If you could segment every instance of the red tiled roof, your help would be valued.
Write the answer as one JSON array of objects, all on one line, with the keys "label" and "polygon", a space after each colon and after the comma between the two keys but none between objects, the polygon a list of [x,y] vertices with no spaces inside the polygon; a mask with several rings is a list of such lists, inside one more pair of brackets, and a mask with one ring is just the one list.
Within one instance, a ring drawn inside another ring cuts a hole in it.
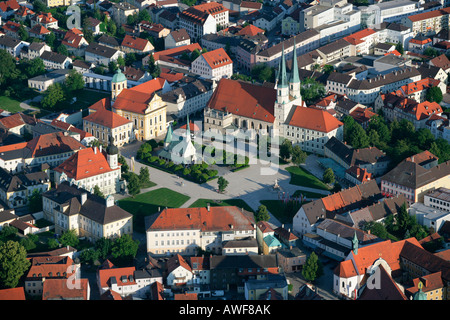
[{"label": "red tiled roof", "polygon": [[392,54],[396,56],[401,56],[401,55],[397,50],[393,50],[393,51],[388,52],[383,55],[386,56]]},{"label": "red tiled roof", "polygon": [[446,8],[440,9],[438,10],[421,13],[414,15],[408,16],[407,18],[413,22],[429,19],[441,16],[448,15],[450,12],[450,7],[448,7]]},{"label": "red tiled roof", "polygon": [[346,37],[344,37],[345,40],[354,45],[359,44],[364,42],[363,38],[364,38],[375,33],[375,32],[373,29],[367,28],[352,34]]},{"label": "red tiled roof", "polygon": [[353,166],[348,169],[344,172],[348,173],[359,181],[361,182],[365,182],[371,180],[372,178],[372,174],[368,172],[367,171],[366,169],[358,167],[359,166]]},{"label": "red tiled roof", "polygon": [[214,16],[221,13],[228,11],[230,11],[228,9],[224,7],[221,3],[213,2],[209,2],[207,3],[203,3],[192,7],[194,8],[201,11],[206,12]]},{"label": "red tiled roof", "polygon": [[[135,267],[125,267],[123,268],[100,269],[98,272],[99,282],[101,288],[105,288],[110,287],[110,279],[115,277],[118,286],[122,286],[135,285],[136,283],[134,277]],[[125,276],[126,278],[126,282],[122,282],[123,278],[121,278]],[[133,281],[130,281],[130,276],[132,277]]]},{"label": "red tiled roof", "polygon": [[4,12],[10,11],[11,10],[15,10],[19,9],[20,5],[19,4],[16,0],[6,0],[8,1],[4,1],[0,2],[0,10]]},{"label": "red tiled roof", "polygon": [[228,65],[232,64],[233,62],[226,52],[223,48],[219,48],[212,51],[208,51],[208,52],[202,54],[202,56],[210,67],[212,68],[210,69],[215,69]]},{"label": "red tiled roof", "polygon": [[105,127],[110,128],[116,128],[127,124],[131,122],[131,120],[129,120],[121,116],[116,113],[106,109],[102,109],[92,113],[82,119],[96,124],[99,124]]},{"label": "red tiled roof", "polygon": [[29,15],[33,15],[36,13],[27,7],[20,5],[20,7],[15,14],[21,17],[25,17]]},{"label": "red tiled roof", "polygon": [[8,21],[3,25],[3,29],[9,31],[14,32],[18,32],[19,29],[21,25],[18,23],[12,21]]},{"label": "red tiled roof", "polygon": [[49,34],[50,32],[48,29],[43,26],[39,24],[37,24],[29,30],[29,34],[30,33],[38,35],[42,35]]},{"label": "red tiled roof", "polygon": [[237,230],[249,230],[254,229],[253,225],[255,221],[250,221],[251,217],[247,216],[247,212],[240,209],[234,206],[225,206],[215,207],[211,206],[209,210],[205,207],[191,208],[167,208],[160,212],[158,216],[148,229],[151,230],[161,230],[194,229],[199,229],[203,231],[215,231],[220,230],[224,231]]},{"label": "red tiled roof", "polygon": [[[243,28],[238,32],[236,33],[239,35],[255,36],[261,33],[262,33],[266,32],[262,29],[250,24],[250,25],[247,26]],[[241,4],[242,6],[242,3]]]},{"label": "red tiled roof", "polygon": [[422,276],[423,277],[413,279],[413,287],[406,289],[410,294],[414,294],[419,291],[418,290],[418,285],[420,281],[423,284],[422,291],[426,293],[427,292],[433,291],[438,289],[442,289],[444,286],[444,284],[442,280],[442,272],[440,271],[435,273],[434,273]]},{"label": "red tiled roof", "polygon": [[309,108],[305,107],[297,106],[295,110],[289,123],[290,126],[300,127],[316,131],[325,132],[330,132],[338,128],[344,124],[329,113],[321,109]]},{"label": "red tiled roof", "polygon": [[118,170],[121,168],[111,169],[104,153],[99,151],[99,149],[95,148],[87,148],[75,153],[69,158],[60,165],[53,170],[62,173],[64,172],[68,177],[77,180],[79,180]]},{"label": "red tiled roof", "polygon": [[408,42],[420,45],[424,45],[431,42],[433,41],[429,38],[423,39],[417,39],[413,38]]},{"label": "red tiled roof", "polygon": [[425,163],[431,160],[431,161],[438,160],[439,158],[427,150],[424,151],[419,153],[405,159],[407,161],[413,162],[418,164]]},{"label": "red tiled roof", "polygon": [[265,221],[262,221],[258,222],[257,226],[262,233],[270,232],[274,232],[273,228],[268,224],[269,223]]},{"label": "red tiled roof", "polygon": [[176,254],[167,261],[167,272],[170,273],[176,269],[176,268],[181,267],[191,272],[192,270],[190,266],[186,261],[180,254]]},{"label": "red tiled roof", "polygon": [[222,78],[219,82],[215,90],[208,103],[208,107],[216,110],[225,111],[244,117],[263,121],[273,123],[275,119],[274,114],[274,103],[276,100],[276,90],[266,87],[237,80]]},{"label": "red tiled roof", "polygon": [[26,300],[25,295],[24,288],[22,287],[15,287],[17,288],[4,289],[0,290],[0,300]]},{"label": "red tiled roof", "polygon": [[88,300],[88,296],[89,284],[88,279],[77,279],[77,286],[69,287],[67,279],[47,279],[43,282],[42,295],[42,300],[46,300],[63,299],[63,300],[74,299]]},{"label": "red tiled roof", "polygon": [[62,41],[62,44],[75,48],[79,48],[81,43],[84,38],[79,32],[73,32],[76,30],[80,31],[79,30],[74,28],[68,31],[67,31]]},{"label": "red tiled roof", "polygon": [[146,47],[149,43],[149,41],[145,39],[133,36],[127,35],[126,34],[121,44],[123,46],[134,49],[140,51],[144,51]]},{"label": "red tiled roof", "polygon": [[446,70],[450,68],[450,60],[445,56],[447,55],[443,54],[437,57],[436,57],[429,61],[429,65],[430,64],[434,66],[442,68],[444,70]]},{"label": "red tiled roof", "polygon": [[153,53],[154,60],[157,61],[163,56],[169,56],[173,57],[181,55],[185,52],[190,53],[194,51],[196,49],[200,51],[202,50],[201,46],[197,43],[193,43],[193,44],[186,45],[173,48]]},{"label": "red tiled roof", "polygon": [[110,101],[111,102],[109,98],[103,98],[95,103],[88,108],[92,110],[110,109],[111,107]]},{"label": "red tiled roof", "polygon": [[132,112],[144,114],[145,110],[148,108],[148,104],[154,96],[155,92],[161,90],[165,82],[165,80],[161,78],[156,78],[139,85],[129,89],[124,89],[118,96],[113,104],[113,108],[116,109],[131,111]]},{"label": "red tiled roof", "polygon": [[[50,257],[46,256],[44,257],[33,257],[31,260],[32,265],[27,274],[27,278],[37,278],[46,277],[47,279],[53,277],[63,277],[67,279],[76,272],[76,269],[71,267],[73,265],[73,261],[70,257],[66,256],[52,256]],[[52,274],[52,276],[49,275]]]},{"label": "red tiled roof", "polygon": [[174,300],[198,300],[198,298],[197,293],[191,293],[183,292],[185,293],[175,294],[174,296]]},{"label": "red tiled roof", "polygon": [[181,80],[184,76],[184,74],[182,73],[178,73],[172,74],[174,73],[161,72],[159,76],[159,77],[164,79],[168,81],[169,83],[174,82]]},{"label": "red tiled roof", "polygon": [[23,125],[30,124],[34,124],[35,122],[33,118],[29,116],[23,114],[19,112],[9,116],[0,119],[0,124],[6,128],[6,129],[10,129]]},{"label": "red tiled roof", "polygon": [[243,8],[247,8],[259,10],[262,8],[262,3],[254,1],[242,1],[240,5],[242,9]]},{"label": "red tiled roof", "polygon": [[57,133],[52,133],[41,135],[31,140],[27,143],[26,147],[31,150],[31,157],[35,157],[44,156],[49,154],[53,154],[62,153],[70,151],[76,151],[80,150],[85,149],[85,146],[75,139],[60,132],[55,132]]}]

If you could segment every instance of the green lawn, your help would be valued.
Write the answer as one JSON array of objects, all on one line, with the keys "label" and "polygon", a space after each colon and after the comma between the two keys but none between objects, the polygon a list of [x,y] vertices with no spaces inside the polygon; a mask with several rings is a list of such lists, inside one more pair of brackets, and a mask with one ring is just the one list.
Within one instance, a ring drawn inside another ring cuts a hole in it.
[{"label": "green lawn", "polygon": [[15,113],[23,110],[20,106],[20,101],[13,99],[9,97],[4,96],[0,96],[0,109],[1,109]]},{"label": "green lawn", "polygon": [[138,232],[145,232],[145,227],[144,218],[158,212],[166,207],[173,208],[178,208],[191,198],[167,188],[160,188],[155,190],[140,194],[134,197],[130,197],[119,201],[118,203],[121,208],[133,214],[134,218],[133,217],[134,230]]},{"label": "green lawn", "polygon": [[93,91],[95,90],[82,89],[79,93],[76,94],[77,101],[72,105],[78,109],[83,109],[87,108],[103,98],[107,98],[111,96],[112,95],[104,92]]},{"label": "green lawn", "polygon": [[280,200],[261,200],[260,203],[266,206],[269,212],[275,217],[282,223],[290,224],[293,222],[293,218],[300,208],[302,204],[291,201],[286,204]]},{"label": "green lawn", "polygon": [[191,208],[202,207],[206,207],[208,203],[212,206],[236,206],[240,208],[244,208],[244,210],[246,210],[250,212],[254,212],[254,211],[244,200],[240,199],[217,200],[204,199],[198,199],[189,207]]},{"label": "green lawn", "polygon": [[302,168],[297,166],[290,166],[292,167],[287,167],[286,169],[291,175],[290,185],[291,184],[301,186],[318,189],[326,190],[330,190],[330,188],[316,177]]}]

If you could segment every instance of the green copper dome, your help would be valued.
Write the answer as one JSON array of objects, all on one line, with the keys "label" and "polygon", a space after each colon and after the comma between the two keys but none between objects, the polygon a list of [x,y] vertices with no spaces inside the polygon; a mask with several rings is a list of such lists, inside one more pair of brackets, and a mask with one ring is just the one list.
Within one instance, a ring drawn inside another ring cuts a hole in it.
[{"label": "green copper dome", "polygon": [[127,80],[125,76],[120,69],[119,67],[116,72],[112,78],[112,82],[115,83],[123,82]]}]

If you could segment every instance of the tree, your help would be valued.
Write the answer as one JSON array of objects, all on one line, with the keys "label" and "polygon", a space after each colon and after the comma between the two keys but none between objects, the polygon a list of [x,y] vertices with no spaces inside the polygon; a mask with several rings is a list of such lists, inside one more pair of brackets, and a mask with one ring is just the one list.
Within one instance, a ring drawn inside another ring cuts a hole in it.
[{"label": "tree", "polygon": [[403,234],[411,227],[411,221],[410,216],[407,211],[406,205],[404,202],[400,208],[397,214],[396,219],[396,224],[397,224],[399,228],[399,232]]},{"label": "tree", "polygon": [[28,79],[39,75],[45,74],[45,66],[42,59],[38,58],[33,58],[35,59],[25,61],[21,61],[19,67],[20,65],[21,72],[25,73]]},{"label": "tree", "polygon": [[138,175],[132,172],[130,172],[129,175],[127,187],[128,187],[128,193],[133,197],[138,194],[140,193],[140,183]]},{"label": "tree", "polygon": [[148,143],[143,143],[139,148],[136,155],[137,159],[143,160],[150,156],[153,149],[151,145]]},{"label": "tree", "polygon": [[25,249],[27,252],[32,250],[36,248],[36,245],[34,241],[28,237],[23,237],[25,238],[21,238],[19,242]]},{"label": "tree", "polygon": [[260,205],[258,208],[257,212],[255,214],[255,222],[257,223],[261,221],[267,221],[271,218],[270,217],[267,207],[264,205]]},{"label": "tree", "polygon": [[108,33],[112,36],[115,36],[117,32],[117,27],[113,20],[111,19],[110,18],[107,22],[106,28]]},{"label": "tree", "polygon": [[396,45],[395,49],[402,55],[403,55],[404,51],[403,44],[400,42],[399,41]]},{"label": "tree", "polygon": [[388,233],[385,226],[381,223],[380,222],[370,221],[371,222],[367,222],[364,226],[364,231],[370,231],[370,233],[382,239],[388,239]]},{"label": "tree", "polygon": [[41,102],[43,108],[52,110],[57,104],[57,103],[61,102],[65,100],[65,96],[64,91],[60,83],[56,83],[49,86],[44,95],[44,97]]},{"label": "tree", "polygon": [[307,104],[311,104],[319,99],[321,99],[326,93],[325,86],[317,81],[311,78],[306,78],[306,79],[302,81],[301,90],[301,94],[303,99]]},{"label": "tree", "polygon": [[330,65],[324,65],[322,69],[324,73],[329,74],[333,72],[334,70],[334,66]]},{"label": "tree", "polygon": [[252,78],[261,82],[273,82],[275,79],[275,69],[270,67],[265,64],[256,64],[251,70],[251,74]]},{"label": "tree", "polygon": [[0,85],[3,85],[8,83],[12,80],[13,80],[17,79],[20,75],[20,71],[17,69],[16,64],[12,56],[5,50],[0,50]]},{"label": "tree", "polygon": [[141,167],[139,175],[139,179],[141,184],[145,184],[149,182],[150,182],[150,178],[149,169],[146,167]]},{"label": "tree", "polygon": [[49,249],[56,249],[59,245],[58,241],[54,238],[49,238],[47,241],[47,245]]},{"label": "tree", "polygon": [[72,229],[64,232],[59,239],[59,242],[64,246],[68,246],[75,247],[79,244],[79,240],[77,235],[76,234],[74,229]]},{"label": "tree", "polygon": [[29,39],[29,34],[28,32],[23,25],[20,25],[18,32],[18,34],[21,40],[24,41],[28,41]]},{"label": "tree", "polygon": [[111,256],[120,261],[124,261],[134,259],[137,253],[139,245],[139,241],[133,240],[131,236],[127,234],[125,234],[120,237],[114,241],[111,250]]},{"label": "tree", "polygon": [[141,21],[146,21],[151,23],[152,21],[151,17],[148,10],[140,10],[138,16],[138,20]]},{"label": "tree", "polygon": [[28,269],[31,263],[27,259],[27,253],[24,247],[17,242],[10,240],[0,245],[0,287],[5,288],[14,288],[19,284],[19,280]]},{"label": "tree", "polygon": [[299,165],[303,163],[305,163],[307,156],[306,152],[302,151],[299,145],[295,145],[292,149],[292,162],[297,165]]},{"label": "tree", "polygon": [[132,52],[127,54],[126,53],[125,60],[125,65],[127,66],[131,66],[136,60],[137,62],[136,54]]},{"label": "tree", "polygon": [[102,198],[105,198],[105,196],[98,185],[95,185],[93,192],[94,190],[93,194]]},{"label": "tree", "polygon": [[324,172],[323,177],[323,182],[328,183],[326,184],[331,184],[335,182],[335,176],[333,170],[331,168],[327,168]]},{"label": "tree", "polygon": [[115,74],[118,68],[117,63],[113,61],[110,61],[108,65],[109,72],[114,74],[114,72]]},{"label": "tree", "polygon": [[28,198],[28,206],[31,213],[34,213],[42,211],[43,206],[42,205],[42,195],[39,191],[38,189],[34,189],[32,193]]},{"label": "tree", "polygon": [[440,88],[436,86],[429,88],[426,93],[426,100],[430,102],[435,102],[439,104],[443,99],[443,94]]},{"label": "tree", "polygon": [[289,139],[285,139],[282,143],[280,147],[280,157],[284,160],[286,160],[290,158],[293,150],[292,143]]},{"label": "tree", "polygon": [[45,12],[43,13],[48,12],[48,7],[40,0],[36,0],[31,4],[33,4],[33,8],[34,12],[38,13]]},{"label": "tree", "polygon": [[58,53],[62,55],[69,56],[69,53],[67,48],[62,44],[58,46],[57,51]]},{"label": "tree", "polygon": [[0,241],[5,241],[7,240],[18,233],[18,229],[12,226],[6,225],[4,225],[1,230],[0,233]]},{"label": "tree", "polygon": [[195,49],[195,50],[191,52],[190,59],[190,61],[193,61],[197,59],[201,54],[201,52],[197,49]]},{"label": "tree", "polygon": [[56,38],[55,34],[52,32],[51,31],[48,35],[47,34],[45,38],[45,42],[53,51],[54,49]]},{"label": "tree", "polygon": [[323,275],[323,267],[317,255],[313,252],[312,252],[309,257],[308,257],[302,270],[302,276],[308,281],[313,282],[318,278]]},{"label": "tree", "polygon": [[113,242],[111,239],[106,238],[102,237],[95,242],[95,248],[99,253],[99,257],[103,258],[101,259],[106,259],[109,255],[111,253]]},{"label": "tree", "polygon": [[439,53],[435,48],[431,47],[427,47],[424,52],[423,54],[426,56],[432,57],[433,58],[438,56],[439,54]]},{"label": "tree", "polygon": [[71,93],[78,91],[84,88],[85,86],[85,81],[82,74],[72,69],[69,73],[65,81],[65,86],[67,90]]},{"label": "tree", "polygon": [[218,188],[220,193],[223,193],[228,185],[229,183],[226,179],[221,176],[218,179]]},{"label": "tree", "polygon": [[124,157],[122,156],[124,155],[119,155],[118,158],[118,163],[122,164],[121,165],[121,173],[127,173],[129,169],[129,167]]}]

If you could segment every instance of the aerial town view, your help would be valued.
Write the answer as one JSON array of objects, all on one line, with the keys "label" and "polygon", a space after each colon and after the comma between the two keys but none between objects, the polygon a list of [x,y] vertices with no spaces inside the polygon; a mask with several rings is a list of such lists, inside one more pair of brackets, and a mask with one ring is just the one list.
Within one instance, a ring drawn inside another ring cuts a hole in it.
[{"label": "aerial town view", "polygon": [[217,316],[214,308],[190,309],[189,304],[226,303],[228,314],[271,314],[270,304],[280,300],[311,301],[422,300],[450,300],[450,4],[448,0],[17,0],[0,1],[0,300],[117,300],[178,301],[183,308],[166,310],[180,315]]}]

